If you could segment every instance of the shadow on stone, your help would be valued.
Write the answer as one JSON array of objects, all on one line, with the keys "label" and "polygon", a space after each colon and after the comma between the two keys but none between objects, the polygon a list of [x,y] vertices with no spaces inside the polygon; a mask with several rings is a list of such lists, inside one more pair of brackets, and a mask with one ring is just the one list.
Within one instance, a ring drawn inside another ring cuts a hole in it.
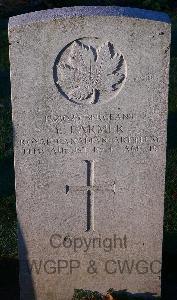
[{"label": "shadow on stone", "polygon": [[20,224],[18,224],[18,239],[19,255],[19,259],[20,263],[19,264],[20,280],[20,284],[23,288],[21,290],[20,294],[21,298],[19,299],[24,300],[36,300],[35,295],[31,273],[31,268],[29,264],[28,257],[28,253],[26,245],[21,228],[20,229]]},{"label": "shadow on stone", "polygon": [[[30,268],[28,260],[28,254],[22,232],[18,224],[18,229],[19,253],[20,259],[18,257],[10,258],[1,257],[0,260],[0,299],[9,300],[35,300],[35,294],[33,286],[33,282]],[[20,294],[19,279],[23,288]],[[19,259],[21,261],[21,265],[19,262]],[[20,270],[20,277],[19,274],[19,269]]]}]

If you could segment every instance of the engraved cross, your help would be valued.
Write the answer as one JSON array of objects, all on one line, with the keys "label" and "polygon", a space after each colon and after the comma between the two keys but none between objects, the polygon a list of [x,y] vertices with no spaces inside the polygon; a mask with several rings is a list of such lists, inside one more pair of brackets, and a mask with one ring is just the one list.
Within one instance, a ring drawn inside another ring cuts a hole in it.
[{"label": "engraved cross", "polygon": [[66,185],[66,194],[68,194],[70,192],[84,192],[84,190],[87,194],[87,218],[86,231],[94,230],[94,193],[100,191],[106,191],[113,192],[115,195],[115,180],[112,185],[103,187],[94,185],[94,161],[85,160],[85,162],[87,165],[87,182],[86,186],[72,186]]}]

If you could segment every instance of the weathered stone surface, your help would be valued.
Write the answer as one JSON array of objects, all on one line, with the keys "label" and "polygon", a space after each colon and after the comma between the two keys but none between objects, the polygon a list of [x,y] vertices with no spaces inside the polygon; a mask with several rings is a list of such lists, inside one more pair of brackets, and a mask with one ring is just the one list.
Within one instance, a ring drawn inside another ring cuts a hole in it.
[{"label": "weathered stone surface", "polygon": [[[165,14],[126,8],[108,7],[78,7],[37,12],[11,18],[9,28],[13,115],[14,130],[17,209],[19,225],[19,246],[21,262],[21,299],[56,300],[71,299],[75,288],[89,289],[104,292],[110,288],[117,290],[126,289],[130,292],[160,294],[160,269],[162,240],[164,189],[166,133],[169,53],[170,43],[170,26],[168,18]],[[27,267],[27,262],[31,269],[31,275]]]}]

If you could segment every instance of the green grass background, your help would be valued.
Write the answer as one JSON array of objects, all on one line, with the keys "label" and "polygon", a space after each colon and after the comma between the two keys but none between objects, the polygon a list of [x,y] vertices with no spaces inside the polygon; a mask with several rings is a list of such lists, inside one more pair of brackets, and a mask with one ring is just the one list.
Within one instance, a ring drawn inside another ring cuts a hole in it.
[{"label": "green grass background", "polygon": [[168,127],[167,163],[166,172],[165,210],[164,227],[164,236],[177,235],[177,1],[168,1],[164,0],[154,1],[149,0],[141,1],[140,0],[134,1],[89,1],[81,0],[55,1],[39,0],[33,1],[17,0],[0,0],[0,257],[12,257],[17,256],[16,214],[15,209],[15,194],[14,181],[13,158],[13,139],[11,115],[10,90],[9,69],[8,44],[7,27],[8,17],[14,15],[31,11],[56,7],[80,5],[116,5],[137,7],[156,10],[161,10],[166,12],[171,16],[172,22],[172,37],[171,54],[170,77],[169,104]]}]

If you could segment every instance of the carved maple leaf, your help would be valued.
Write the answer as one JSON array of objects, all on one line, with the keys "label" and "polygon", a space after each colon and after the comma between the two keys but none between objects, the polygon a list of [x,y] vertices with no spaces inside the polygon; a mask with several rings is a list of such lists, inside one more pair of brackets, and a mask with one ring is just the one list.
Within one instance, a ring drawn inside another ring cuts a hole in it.
[{"label": "carved maple leaf", "polygon": [[99,101],[100,95],[106,93],[113,92],[119,89],[121,84],[125,78],[124,59],[121,54],[115,53],[113,45],[109,42],[105,43],[96,49],[94,47],[85,45],[80,40],[73,42],[71,50],[66,62],[60,63],[61,75],[61,79],[68,83],[69,92],[67,95],[69,99],[74,101],[81,102],[89,98],[89,103],[95,103]]}]

